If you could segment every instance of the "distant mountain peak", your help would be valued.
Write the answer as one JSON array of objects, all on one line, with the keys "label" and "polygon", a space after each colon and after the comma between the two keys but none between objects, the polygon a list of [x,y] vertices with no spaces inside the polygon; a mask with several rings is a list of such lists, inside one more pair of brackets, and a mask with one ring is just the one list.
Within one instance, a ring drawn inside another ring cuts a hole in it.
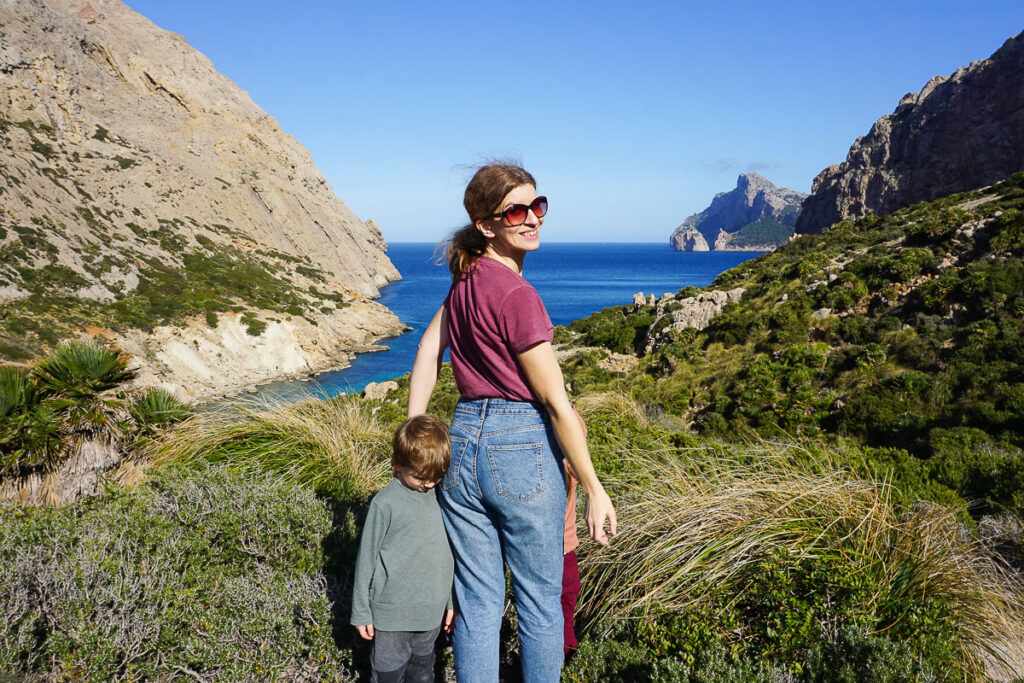
[{"label": "distant mountain peak", "polygon": [[807,195],[791,189],[777,186],[756,171],[738,175],[736,187],[732,190],[716,194],[708,208],[685,219],[670,237],[670,243],[675,249],[688,251],[717,250],[769,250],[788,240],[792,233],[801,204]]}]

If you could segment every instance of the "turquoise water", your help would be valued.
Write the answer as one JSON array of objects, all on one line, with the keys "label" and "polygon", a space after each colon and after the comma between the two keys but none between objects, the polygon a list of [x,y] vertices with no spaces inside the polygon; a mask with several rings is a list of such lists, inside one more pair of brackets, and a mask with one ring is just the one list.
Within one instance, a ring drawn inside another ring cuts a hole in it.
[{"label": "turquoise water", "polygon": [[[563,325],[609,306],[631,303],[633,295],[640,291],[658,296],[690,285],[703,286],[710,284],[720,273],[756,256],[761,252],[676,252],[666,244],[634,243],[549,243],[527,256],[523,274],[538,290],[555,325]],[[438,266],[432,262],[434,243],[396,243],[389,246],[388,254],[404,279],[385,287],[379,300],[414,330],[401,336],[383,341],[390,351],[359,355],[350,368],[321,374],[310,382],[281,382],[264,385],[251,397],[288,401],[312,394],[325,397],[361,391],[369,382],[377,382],[405,374],[411,369],[420,336],[443,301],[450,284],[450,276],[446,265]]]}]

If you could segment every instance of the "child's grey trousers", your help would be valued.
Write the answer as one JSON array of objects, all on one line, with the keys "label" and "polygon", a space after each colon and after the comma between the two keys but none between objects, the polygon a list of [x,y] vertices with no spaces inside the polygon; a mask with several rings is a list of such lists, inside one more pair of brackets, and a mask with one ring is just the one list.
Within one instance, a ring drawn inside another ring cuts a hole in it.
[{"label": "child's grey trousers", "polygon": [[434,683],[434,646],[440,630],[439,626],[429,631],[419,632],[374,630],[372,658],[372,683]]}]

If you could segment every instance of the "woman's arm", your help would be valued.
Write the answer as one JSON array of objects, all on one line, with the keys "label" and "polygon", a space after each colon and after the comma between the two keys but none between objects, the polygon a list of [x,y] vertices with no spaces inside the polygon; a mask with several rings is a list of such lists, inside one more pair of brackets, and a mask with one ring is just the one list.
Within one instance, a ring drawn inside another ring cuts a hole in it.
[{"label": "woman's arm", "polygon": [[570,404],[564,385],[563,377],[550,342],[541,342],[518,354],[518,360],[532,389],[549,414],[559,445],[571,464],[586,493],[586,504],[585,517],[591,538],[603,545],[608,545],[609,541],[604,525],[608,522],[610,535],[617,533],[617,523],[614,508],[593,467],[581,422]]},{"label": "woman's arm", "polygon": [[443,305],[435,315],[422,336],[411,374],[409,403],[406,417],[411,417],[425,413],[442,365],[444,352],[449,344],[447,328],[447,314]]}]

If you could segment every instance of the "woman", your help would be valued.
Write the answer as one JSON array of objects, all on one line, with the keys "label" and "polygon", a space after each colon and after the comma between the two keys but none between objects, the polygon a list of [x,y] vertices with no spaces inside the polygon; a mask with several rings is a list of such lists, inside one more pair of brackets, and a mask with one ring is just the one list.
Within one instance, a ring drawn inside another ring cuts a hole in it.
[{"label": "woman", "polygon": [[552,325],[538,294],[522,276],[524,255],[539,248],[539,235],[548,200],[537,196],[535,179],[519,165],[492,163],[479,169],[465,189],[464,204],[471,222],[453,235],[446,251],[454,281],[447,297],[423,335],[411,376],[409,416],[425,412],[440,369],[445,348],[450,348],[454,375],[461,396],[451,427],[452,462],[441,484],[441,510],[455,556],[455,589],[459,607],[453,639],[457,679],[467,683],[498,681],[499,633],[505,594],[503,558],[510,568],[519,622],[520,658],[525,682],[557,682],[563,658],[563,618],[560,604],[566,495],[561,462],[563,452],[575,470],[586,493],[586,520],[591,538],[604,545],[616,530],[615,511],[593,468],[581,424],[568,399],[552,346]]}]

